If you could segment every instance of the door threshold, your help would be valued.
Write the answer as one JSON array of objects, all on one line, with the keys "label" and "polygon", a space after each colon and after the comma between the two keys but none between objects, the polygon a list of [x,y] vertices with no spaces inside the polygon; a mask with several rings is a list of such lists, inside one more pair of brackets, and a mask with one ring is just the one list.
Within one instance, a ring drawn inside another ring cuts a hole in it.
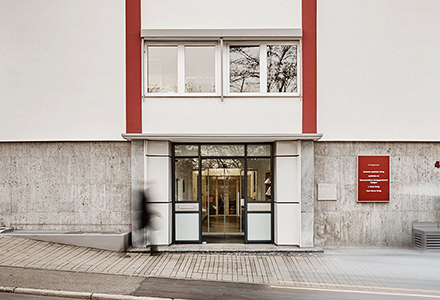
[{"label": "door threshold", "polygon": [[223,235],[219,234],[221,235],[202,235],[202,243],[213,244],[244,244],[244,235]]}]

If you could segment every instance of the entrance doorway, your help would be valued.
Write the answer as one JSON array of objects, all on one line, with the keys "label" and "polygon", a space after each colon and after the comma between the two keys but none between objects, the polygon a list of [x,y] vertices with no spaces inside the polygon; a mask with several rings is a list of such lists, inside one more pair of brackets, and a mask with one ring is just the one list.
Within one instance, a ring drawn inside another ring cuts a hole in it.
[{"label": "entrance doorway", "polygon": [[273,180],[272,169],[272,149],[271,144],[173,144],[173,151],[173,234],[173,241],[177,243],[198,243],[207,242],[212,243],[269,243],[273,241],[273,203],[272,184]]},{"label": "entrance doorway", "polygon": [[211,159],[202,159],[202,241],[210,242],[214,241],[219,242],[244,242],[244,159],[234,158],[215,158]]}]

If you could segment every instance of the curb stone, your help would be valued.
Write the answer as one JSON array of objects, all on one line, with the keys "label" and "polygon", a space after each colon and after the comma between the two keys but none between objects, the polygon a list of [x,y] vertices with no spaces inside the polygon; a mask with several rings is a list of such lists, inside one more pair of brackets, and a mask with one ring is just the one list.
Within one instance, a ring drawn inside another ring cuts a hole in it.
[{"label": "curb stone", "polygon": [[14,293],[14,292],[16,288],[14,287],[10,287],[0,286],[0,292],[3,292]]},{"label": "curb stone", "polygon": [[77,292],[70,291],[48,290],[42,289],[24,288],[12,287],[0,286],[0,292],[22,294],[44,296],[61,297],[81,299],[107,300],[174,300],[170,298],[147,297],[143,297],[127,295],[122,295],[99,293]]},{"label": "curb stone", "polygon": [[91,299],[92,293],[80,292],[65,291],[49,290],[42,289],[22,288],[15,288],[14,293],[21,294],[39,295],[44,296],[63,297],[67,297],[81,299]]},{"label": "curb stone", "polygon": [[126,295],[117,295],[107,294],[93,293],[91,299],[102,300],[173,300],[170,298],[165,298],[147,297],[141,297]]}]

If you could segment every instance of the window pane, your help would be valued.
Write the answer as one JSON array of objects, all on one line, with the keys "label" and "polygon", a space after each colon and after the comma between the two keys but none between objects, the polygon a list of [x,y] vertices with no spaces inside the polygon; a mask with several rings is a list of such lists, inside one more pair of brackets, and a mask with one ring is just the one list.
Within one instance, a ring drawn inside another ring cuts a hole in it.
[{"label": "window pane", "polygon": [[204,156],[244,156],[244,145],[201,145],[201,155]]},{"label": "window pane", "polygon": [[198,156],[198,150],[199,146],[197,145],[175,145],[175,156]]},{"label": "window pane", "polygon": [[147,93],[177,93],[177,47],[154,47],[148,46],[148,67],[147,78],[148,80]]},{"label": "window pane", "polygon": [[250,158],[247,160],[248,168],[248,174],[251,174],[250,180],[248,176],[248,201],[271,201],[271,194],[272,189],[271,178],[271,166],[269,158]]},{"label": "window pane", "polygon": [[253,92],[260,92],[259,81],[260,83],[260,77],[259,54],[260,50],[259,46],[230,46],[229,58],[230,60],[230,93]]},{"label": "window pane", "polygon": [[250,156],[271,156],[271,146],[269,145],[248,145],[247,152],[248,150],[247,155]]},{"label": "window pane", "polygon": [[175,159],[175,201],[198,201],[198,184],[197,184],[199,160],[194,158],[183,158],[179,159]]},{"label": "window pane", "polygon": [[215,92],[215,46],[205,47],[187,47],[185,49],[185,93],[211,93]]},{"label": "window pane", "polygon": [[297,45],[267,45],[267,92],[286,92],[290,93],[297,92]]}]

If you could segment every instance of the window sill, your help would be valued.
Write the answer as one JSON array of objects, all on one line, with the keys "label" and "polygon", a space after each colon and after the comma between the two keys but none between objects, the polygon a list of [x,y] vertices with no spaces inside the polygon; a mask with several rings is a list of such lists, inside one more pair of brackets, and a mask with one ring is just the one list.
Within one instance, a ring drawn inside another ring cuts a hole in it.
[{"label": "window sill", "polygon": [[[296,98],[300,99],[302,95],[296,94],[241,94],[243,95],[238,94],[235,94],[231,95],[225,95],[222,97],[226,99],[229,98]],[[156,95],[147,95],[143,96],[143,99],[147,99],[152,98],[150,99],[159,98],[213,98],[222,99],[221,95],[212,95],[182,94],[158,94]]]}]

